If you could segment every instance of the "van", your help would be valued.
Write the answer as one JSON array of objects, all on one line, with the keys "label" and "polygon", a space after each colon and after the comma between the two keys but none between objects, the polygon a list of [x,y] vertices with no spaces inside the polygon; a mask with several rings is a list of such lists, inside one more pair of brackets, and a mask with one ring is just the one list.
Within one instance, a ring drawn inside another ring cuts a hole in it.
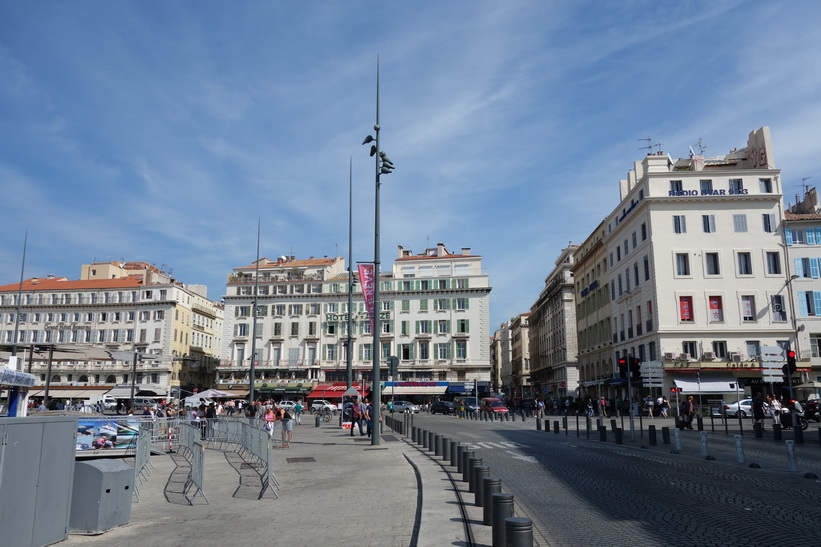
[{"label": "van", "polygon": [[480,406],[480,410],[484,412],[499,413],[507,413],[509,410],[502,401],[501,399],[495,398],[482,398]]},{"label": "van", "polygon": [[113,397],[109,395],[104,395],[100,398],[100,402],[103,404],[104,410],[111,411],[115,410],[117,406],[117,400]]},{"label": "van", "polygon": [[145,406],[155,410],[158,408],[158,404],[156,400],[151,398],[140,397],[136,397],[133,399],[134,403],[134,410],[136,414],[138,410],[143,410]]}]

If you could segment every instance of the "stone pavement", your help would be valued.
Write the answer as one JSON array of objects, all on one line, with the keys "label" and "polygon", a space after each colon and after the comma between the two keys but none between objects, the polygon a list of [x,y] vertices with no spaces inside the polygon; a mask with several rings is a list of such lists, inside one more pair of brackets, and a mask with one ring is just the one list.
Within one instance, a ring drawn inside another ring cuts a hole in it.
[{"label": "stone pavement", "polygon": [[150,460],[153,470],[140,487],[140,502],[134,500],[129,524],[95,536],[72,535],[58,545],[115,545],[125,547],[151,545],[230,545],[261,546],[265,545],[312,546],[325,544],[337,546],[402,545],[434,546],[467,544],[465,529],[454,489],[442,467],[418,448],[386,429],[379,446],[373,447],[367,437],[354,436],[330,423],[316,429],[313,420],[306,420],[294,429],[294,439],[289,448],[275,450],[275,472],[281,487],[275,493],[269,489],[259,500],[260,479],[256,470],[226,445],[226,451],[210,447],[205,454],[203,495],[190,492],[187,498],[182,494],[189,463],[178,454],[153,455]]}]

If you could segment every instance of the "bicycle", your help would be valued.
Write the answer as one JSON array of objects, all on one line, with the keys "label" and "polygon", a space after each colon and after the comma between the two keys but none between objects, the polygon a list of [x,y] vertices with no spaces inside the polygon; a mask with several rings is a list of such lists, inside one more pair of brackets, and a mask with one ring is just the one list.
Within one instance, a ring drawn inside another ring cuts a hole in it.
[{"label": "bicycle", "polygon": [[332,415],[330,408],[326,407],[320,408],[311,408],[311,412],[314,416],[319,415],[321,419],[325,422],[330,422]]}]

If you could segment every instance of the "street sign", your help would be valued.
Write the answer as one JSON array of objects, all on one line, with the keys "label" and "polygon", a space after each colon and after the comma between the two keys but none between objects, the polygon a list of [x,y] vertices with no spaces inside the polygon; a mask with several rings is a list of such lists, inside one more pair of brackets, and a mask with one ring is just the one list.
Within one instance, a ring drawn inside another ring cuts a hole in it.
[{"label": "street sign", "polygon": [[784,350],[778,346],[763,346],[761,349],[761,361],[770,363],[773,362],[779,362],[783,363],[785,360]]}]

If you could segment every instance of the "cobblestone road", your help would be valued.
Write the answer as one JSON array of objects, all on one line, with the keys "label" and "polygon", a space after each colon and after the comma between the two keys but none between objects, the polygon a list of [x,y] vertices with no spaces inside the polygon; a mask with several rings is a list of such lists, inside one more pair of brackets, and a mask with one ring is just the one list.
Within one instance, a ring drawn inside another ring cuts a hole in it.
[{"label": "cobblestone road", "polygon": [[[501,478],[504,490],[515,494],[517,513],[534,520],[536,541],[541,545],[688,545],[818,545],[821,519],[821,481],[804,477],[805,473],[821,470],[821,447],[816,444],[799,446],[799,472],[789,472],[783,447],[752,439],[749,431],[745,440],[745,464],[737,463],[733,436],[709,435],[711,461],[702,457],[699,432],[687,431],[682,434],[682,454],[671,454],[671,445],[641,448],[646,441],[616,445],[574,436],[535,431],[535,422],[523,423],[464,421],[447,417],[419,415],[414,423],[464,443],[472,443],[484,465],[490,465],[491,475]],[[750,462],[757,462],[762,468],[749,468]]]}]

